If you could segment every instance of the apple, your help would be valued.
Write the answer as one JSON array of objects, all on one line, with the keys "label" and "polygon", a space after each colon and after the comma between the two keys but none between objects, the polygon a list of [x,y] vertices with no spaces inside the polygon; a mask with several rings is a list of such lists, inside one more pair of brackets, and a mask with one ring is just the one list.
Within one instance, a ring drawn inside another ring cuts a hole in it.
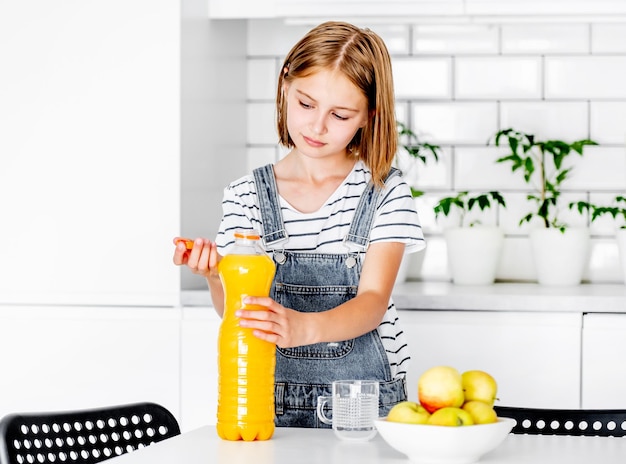
[{"label": "apple", "polygon": [[492,406],[482,401],[473,400],[465,403],[462,407],[463,410],[468,412],[471,416],[474,424],[485,424],[497,422],[498,417],[495,411]]},{"label": "apple", "polygon": [[462,376],[462,384],[464,392],[465,401],[481,401],[492,406],[496,398],[497,390],[497,384],[494,378],[486,372],[479,370],[471,370],[463,373]]},{"label": "apple", "polygon": [[429,418],[430,414],[424,407],[413,401],[403,401],[393,406],[389,412],[386,421],[415,424],[425,424]]},{"label": "apple", "polygon": [[460,408],[465,400],[461,375],[455,368],[447,366],[436,366],[425,371],[418,380],[418,399],[420,404],[431,414],[437,410],[446,407],[455,407]]},{"label": "apple", "polygon": [[428,425],[451,426],[460,426],[473,425],[474,423],[470,413],[458,407],[444,407],[431,414],[427,422]]}]

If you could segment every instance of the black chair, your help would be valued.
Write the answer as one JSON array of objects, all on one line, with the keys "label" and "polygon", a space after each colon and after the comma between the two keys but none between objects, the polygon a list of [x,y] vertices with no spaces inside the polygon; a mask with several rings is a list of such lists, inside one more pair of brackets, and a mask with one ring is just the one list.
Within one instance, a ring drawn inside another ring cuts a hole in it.
[{"label": "black chair", "polygon": [[12,414],[7,415],[0,420],[0,464],[21,464],[70,463],[93,464],[138,449],[181,433],[177,420],[167,409],[155,403],[143,402],[102,408],[71,411]]},{"label": "black chair", "polygon": [[626,436],[626,410],[612,409],[542,409],[496,406],[494,408],[499,416],[512,418],[517,421],[511,432],[515,434],[554,435],[595,436],[610,436],[619,437]]}]

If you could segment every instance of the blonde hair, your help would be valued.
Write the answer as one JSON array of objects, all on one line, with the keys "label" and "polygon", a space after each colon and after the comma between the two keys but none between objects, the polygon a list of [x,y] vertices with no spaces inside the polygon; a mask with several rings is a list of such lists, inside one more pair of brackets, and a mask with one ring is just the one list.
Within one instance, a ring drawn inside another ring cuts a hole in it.
[{"label": "blonde hair", "polygon": [[294,145],[287,129],[287,104],[283,89],[284,84],[299,78],[306,77],[322,69],[337,70],[341,72],[358,88],[362,91],[368,102],[369,119],[364,127],[359,129],[346,148],[353,153],[364,162],[371,172],[375,185],[382,186],[385,178],[391,167],[398,146],[398,135],[395,116],[395,101],[391,61],[388,51],[382,39],[369,29],[362,29],[345,22],[330,21],[318,25],[306,34],[291,50],[287,55],[282,66],[278,81],[276,105],[277,113],[277,126],[280,144],[291,149]]}]

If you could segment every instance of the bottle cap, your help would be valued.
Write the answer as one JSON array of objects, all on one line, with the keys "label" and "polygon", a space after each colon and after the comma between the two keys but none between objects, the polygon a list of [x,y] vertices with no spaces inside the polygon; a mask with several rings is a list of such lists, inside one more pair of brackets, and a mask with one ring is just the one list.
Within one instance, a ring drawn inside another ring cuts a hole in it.
[{"label": "bottle cap", "polygon": [[258,240],[260,239],[260,235],[258,231],[254,229],[248,230],[239,229],[234,232],[234,234],[235,238],[253,240]]}]

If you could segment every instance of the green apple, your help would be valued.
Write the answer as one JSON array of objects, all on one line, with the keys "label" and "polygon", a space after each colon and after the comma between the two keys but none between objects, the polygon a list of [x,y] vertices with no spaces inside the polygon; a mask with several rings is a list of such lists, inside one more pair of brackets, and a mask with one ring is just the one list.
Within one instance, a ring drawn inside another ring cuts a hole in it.
[{"label": "green apple", "polygon": [[465,399],[465,401],[481,401],[489,405],[493,405],[496,398],[497,390],[497,384],[495,380],[491,375],[484,371],[478,370],[471,370],[463,373],[462,376],[462,383]]},{"label": "green apple", "polygon": [[492,406],[482,401],[473,400],[465,403],[462,407],[462,409],[468,412],[471,416],[474,424],[485,424],[497,422],[498,417],[495,411]]},{"label": "green apple", "polygon": [[427,410],[417,403],[412,401],[403,401],[393,406],[389,412],[386,421],[415,424],[425,424],[427,421],[430,414]]},{"label": "green apple", "polygon": [[429,418],[427,423],[428,425],[451,426],[460,426],[473,425],[474,423],[470,413],[458,407],[445,407],[435,411]]},{"label": "green apple", "polygon": [[455,407],[460,408],[465,400],[461,375],[455,368],[447,366],[436,366],[425,371],[418,380],[418,398],[419,402],[426,410],[432,414],[437,410],[446,407]]}]

